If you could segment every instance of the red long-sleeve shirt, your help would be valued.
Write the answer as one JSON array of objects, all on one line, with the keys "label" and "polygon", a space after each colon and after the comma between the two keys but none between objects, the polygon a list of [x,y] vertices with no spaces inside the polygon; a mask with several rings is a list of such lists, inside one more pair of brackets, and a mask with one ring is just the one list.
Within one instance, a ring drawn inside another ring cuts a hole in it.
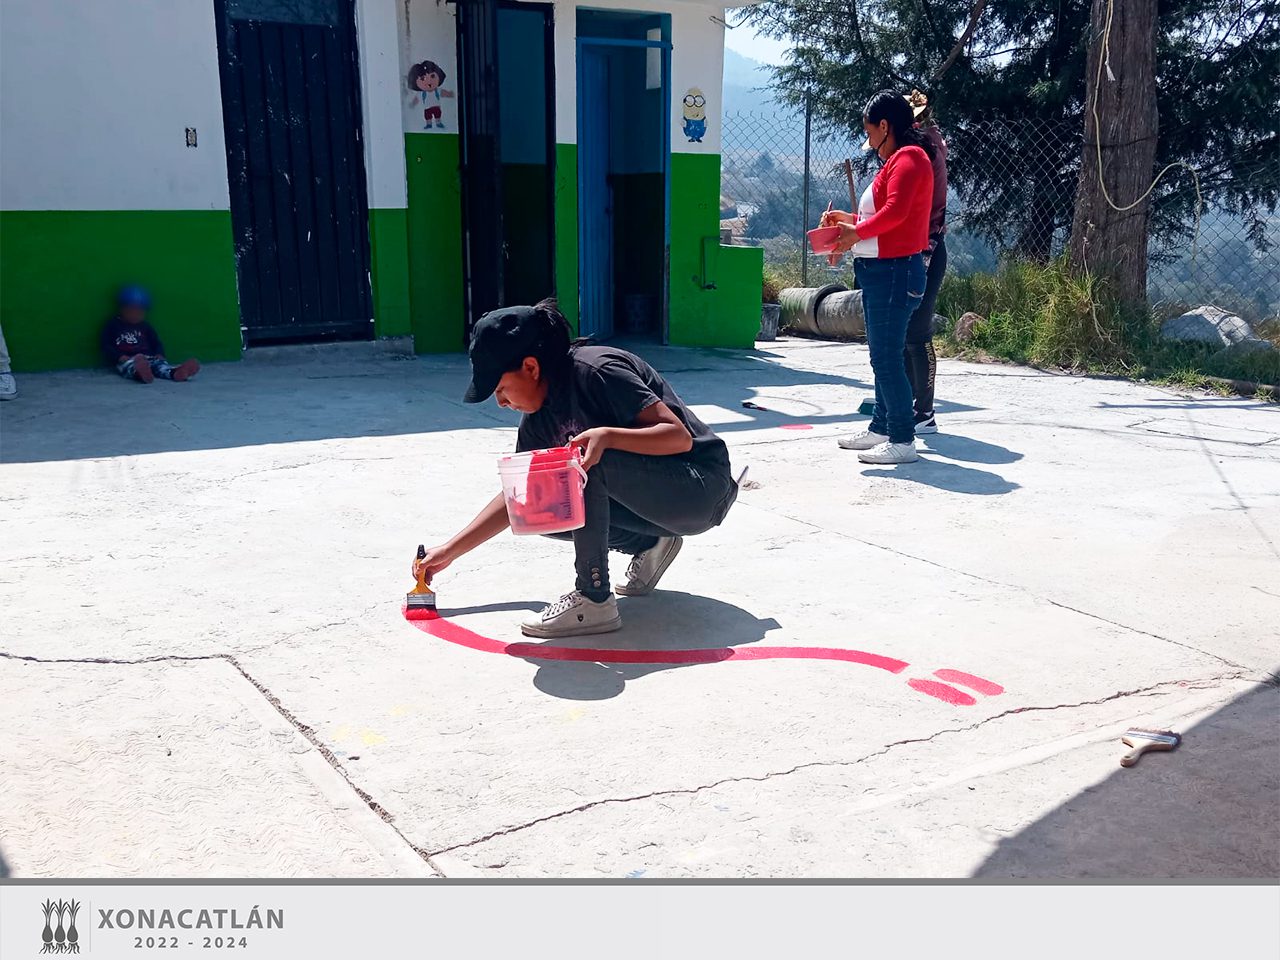
[{"label": "red long-sleeve shirt", "polygon": [[934,191],[933,171],[931,161],[923,149],[917,146],[905,146],[895,151],[884,164],[860,200],[856,228],[859,240],[852,250],[855,256],[886,258],[909,256],[924,250],[929,246],[930,217]]}]

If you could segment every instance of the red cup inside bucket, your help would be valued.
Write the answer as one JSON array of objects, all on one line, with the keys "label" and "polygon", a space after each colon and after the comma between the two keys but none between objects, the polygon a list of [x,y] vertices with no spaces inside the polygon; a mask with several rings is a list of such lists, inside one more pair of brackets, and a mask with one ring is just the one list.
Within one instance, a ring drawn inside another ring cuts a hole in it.
[{"label": "red cup inside bucket", "polygon": [[834,252],[835,245],[840,235],[840,227],[836,225],[820,227],[808,231],[807,235],[813,252],[819,254],[826,254]]},{"label": "red cup inside bucket", "polygon": [[583,493],[587,479],[586,473],[581,464],[581,454],[577,447],[563,447],[517,454],[499,458],[499,472],[512,533],[519,535],[542,535],[565,532],[581,528],[585,523],[585,505]]}]

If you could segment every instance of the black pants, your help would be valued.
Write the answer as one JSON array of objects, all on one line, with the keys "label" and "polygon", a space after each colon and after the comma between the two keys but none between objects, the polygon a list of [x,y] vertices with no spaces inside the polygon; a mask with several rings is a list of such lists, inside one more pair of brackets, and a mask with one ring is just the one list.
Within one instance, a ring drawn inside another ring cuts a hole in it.
[{"label": "black pants", "polygon": [[696,466],[677,456],[647,456],[609,449],[589,473],[585,490],[586,524],[574,532],[553,535],[555,539],[572,540],[575,546],[576,588],[588,598],[600,602],[611,592],[608,565],[608,550],[635,555],[653,547],[660,537],[697,535],[719,525],[739,492],[728,467],[712,469]]},{"label": "black pants", "polygon": [[913,392],[915,416],[918,421],[933,413],[936,372],[936,356],[932,341],[936,304],[947,266],[947,251],[944,236],[939,236],[928,264],[924,297],[908,323],[904,354],[904,361]]}]

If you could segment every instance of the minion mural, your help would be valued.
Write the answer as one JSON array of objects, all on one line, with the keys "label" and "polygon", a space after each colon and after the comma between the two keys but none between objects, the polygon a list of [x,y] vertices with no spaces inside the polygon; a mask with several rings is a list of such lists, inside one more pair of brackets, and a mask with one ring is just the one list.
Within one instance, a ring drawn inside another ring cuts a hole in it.
[{"label": "minion mural", "polygon": [[706,98],[698,87],[691,87],[683,99],[683,131],[689,142],[701,143],[707,129],[706,114]]}]

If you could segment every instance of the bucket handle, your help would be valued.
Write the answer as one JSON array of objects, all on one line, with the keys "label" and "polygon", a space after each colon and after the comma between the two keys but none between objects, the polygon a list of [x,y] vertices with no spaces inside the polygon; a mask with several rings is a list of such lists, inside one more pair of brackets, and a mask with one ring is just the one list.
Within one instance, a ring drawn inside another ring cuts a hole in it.
[{"label": "bucket handle", "polygon": [[588,481],[587,473],[583,468],[581,464],[581,458],[582,448],[573,444],[566,445],[578,455],[569,460],[569,465],[573,467],[579,475],[584,488]]}]

